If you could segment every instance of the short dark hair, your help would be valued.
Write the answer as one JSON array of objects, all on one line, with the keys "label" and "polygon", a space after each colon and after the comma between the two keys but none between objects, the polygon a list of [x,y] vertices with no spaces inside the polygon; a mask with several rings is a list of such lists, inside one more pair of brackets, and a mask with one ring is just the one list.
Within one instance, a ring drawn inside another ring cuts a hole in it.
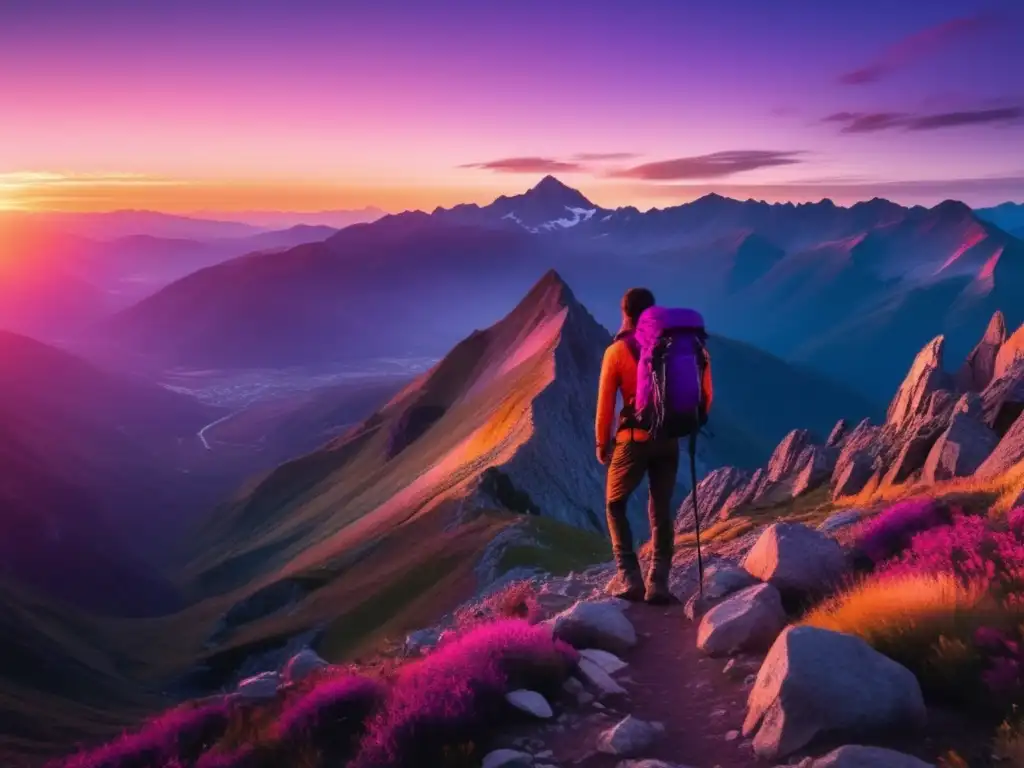
[{"label": "short dark hair", "polygon": [[631,321],[636,322],[645,310],[655,305],[655,298],[652,292],[646,288],[631,288],[624,295],[622,301],[622,309],[625,314]]}]

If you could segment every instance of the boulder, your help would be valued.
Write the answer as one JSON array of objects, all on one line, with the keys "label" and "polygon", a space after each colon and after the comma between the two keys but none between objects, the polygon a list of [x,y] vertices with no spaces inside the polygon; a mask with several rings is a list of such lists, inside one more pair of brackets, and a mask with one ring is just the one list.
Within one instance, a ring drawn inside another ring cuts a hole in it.
[{"label": "boulder", "polygon": [[509,749],[498,749],[485,755],[482,762],[482,768],[531,768],[534,764],[533,756],[527,753]]},{"label": "boulder", "polygon": [[518,689],[505,694],[506,701],[514,708],[540,719],[550,719],[553,715],[553,711],[547,700],[538,692],[525,689]]},{"label": "boulder", "polygon": [[703,583],[703,594],[699,591],[695,592],[689,599],[684,608],[685,615],[692,621],[696,620],[701,617],[709,610],[732,594],[757,583],[756,579],[745,570],[732,563],[723,561],[710,565],[705,569]]},{"label": "boulder", "polygon": [[898,430],[911,423],[915,417],[925,413],[930,395],[937,390],[952,389],[951,377],[943,370],[944,337],[940,335],[927,344],[917,355],[906,377],[897,392],[887,411],[886,424]]},{"label": "boulder", "polygon": [[1024,324],[1022,324],[1006,341],[1001,347],[997,355],[993,375],[993,379],[1001,378],[1006,374],[1016,361],[1024,357]]},{"label": "boulder", "polygon": [[1001,377],[993,381],[982,393],[982,400],[986,423],[1000,435],[1004,435],[1024,410],[1024,357],[1015,361]]},{"label": "boulder", "polygon": [[926,713],[921,689],[913,673],[870,647],[866,642],[854,636],[806,626],[798,626],[785,629],[768,653],[749,696],[743,731],[745,736],[754,736],[753,749],[759,757],[769,759],[784,757],[804,747],[820,736],[862,735],[924,726]]},{"label": "boulder", "polygon": [[609,602],[595,602],[581,601],[549,620],[556,637],[578,648],[596,648],[622,655],[637,643],[636,631],[633,625],[617,605]]},{"label": "boulder", "polygon": [[825,592],[845,574],[848,566],[842,550],[837,541],[800,523],[776,523],[766,528],[743,561],[743,568],[757,579],[770,583],[784,593],[791,592],[814,594]]},{"label": "boulder", "polygon": [[847,435],[848,429],[848,423],[845,419],[841,418],[832,429],[826,441],[826,447],[837,447]]},{"label": "boulder", "polygon": [[887,749],[867,746],[850,745],[841,747],[819,758],[808,758],[796,764],[798,768],[934,768],[933,764],[927,763],[913,756]]},{"label": "boulder", "polygon": [[958,389],[962,391],[980,392],[992,382],[995,374],[997,355],[1007,339],[1007,330],[1004,314],[1000,311],[996,311],[979,343],[967,357],[964,363],[955,376],[955,382]]},{"label": "boulder", "polygon": [[861,450],[856,452],[843,464],[842,468],[833,473],[833,480],[832,499],[835,500],[844,496],[849,496],[857,494],[863,490],[874,473],[874,464],[872,456],[866,451]]},{"label": "boulder", "polygon": [[999,442],[997,434],[982,421],[983,413],[981,398],[977,393],[967,393],[961,399],[954,410],[951,424],[938,438],[928,454],[922,469],[922,482],[932,483],[973,474],[991,453]]},{"label": "boulder", "polygon": [[267,672],[242,680],[236,688],[235,696],[244,701],[265,701],[275,698],[282,682],[281,676],[276,672]]},{"label": "boulder", "polygon": [[612,675],[628,667],[628,663],[624,661],[617,656],[609,652],[597,649],[584,649],[579,652],[581,657],[588,659],[603,669],[607,674]]},{"label": "boulder", "polygon": [[975,473],[977,477],[985,479],[995,478],[1005,473],[1024,460],[1024,415],[1017,418],[1017,420],[1000,440],[992,452],[979,467]]},{"label": "boulder", "polygon": [[849,509],[836,512],[831,515],[818,526],[817,530],[823,533],[832,533],[857,523],[862,519],[863,511],[856,509]]},{"label": "boulder", "polygon": [[863,419],[847,436],[840,449],[833,472],[833,483],[846,472],[849,464],[859,457],[874,469],[874,461],[881,451],[885,441],[881,439],[883,428],[872,425],[868,419]]},{"label": "boulder", "polygon": [[664,731],[664,726],[660,723],[652,723],[638,719],[630,715],[626,717],[614,726],[601,734],[598,739],[597,750],[603,753],[627,757],[634,757],[649,749]]},{"label": "boulder", "polygon": [[[698,484],[697,495],[700,508],[700,524],[702,529],[712,524],[722,510],[726,501],[734,492],[743,487],[750,481],[751,476],[750,472],[732,467],[722,467],[712,471]],[[679,510],[676,519],[676,531],[680,533],[692,532],[695,527],[695,521],[692,495],[688,495]]]},{"label": "boulder", "polygon": [[737,592],[709,611],[703,618],[698,628],[697,647],[702,651],[712,656],[726,656],[742,651],[755,651],[769,648],[786,624],[787,619],[779,591],[771,584],[759,584]]},{"label": "boulder", "polygon": [[307,648],[295,655],[287,662],[282,671],[282,675],[286,684],[295,684],[304,680],[313,673],[330,665],[311,649]]}]

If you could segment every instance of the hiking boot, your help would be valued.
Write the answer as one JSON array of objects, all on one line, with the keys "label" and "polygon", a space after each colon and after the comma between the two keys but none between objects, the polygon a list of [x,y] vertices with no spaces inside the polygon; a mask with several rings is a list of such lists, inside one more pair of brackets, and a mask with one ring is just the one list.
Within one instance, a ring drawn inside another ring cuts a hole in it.
[{"label": "hiking boot", "polygon": [[653,605],[666,605],[679,602],[669,590],[669,578],[671,570],[671,559],[657,558],[653,563],[649,572],[644,598],[647,603]]},{"label": "hiking boot", "polygon": [[645,590],[642,574],[636,554],[619,558],[617,574],[613,577],[605,588],[605,592],[610,596],[633,602],[640,602],[644,600]]}]

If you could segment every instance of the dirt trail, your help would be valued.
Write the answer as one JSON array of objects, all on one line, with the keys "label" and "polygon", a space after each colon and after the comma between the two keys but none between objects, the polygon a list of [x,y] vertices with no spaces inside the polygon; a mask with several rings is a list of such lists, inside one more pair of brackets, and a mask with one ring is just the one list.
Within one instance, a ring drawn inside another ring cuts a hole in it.
[{"label": "dirt trail", "polygon": [[[739,735],[748,690],[743,681],[732,681],[721,672],[727,660],[711,659],[696,651],[696,626],[685,618],[681,605],[664,608],[636,605],[626,612],[640,636],[640,644],[625,658],[631,666],[618,676],[630,692],[630,704],[622,706],[622,714],[629,713],[642,720],[663,722],[666,733],[642,756],[699,768],[743,768],[756,762],[748,742]],[[549,738],[550,747],[561,764],[582,766],[586,768],[614,768],[622,758],[595,753],[599,733],[608,726],[609,720],[586,720],[581,727]]]}]

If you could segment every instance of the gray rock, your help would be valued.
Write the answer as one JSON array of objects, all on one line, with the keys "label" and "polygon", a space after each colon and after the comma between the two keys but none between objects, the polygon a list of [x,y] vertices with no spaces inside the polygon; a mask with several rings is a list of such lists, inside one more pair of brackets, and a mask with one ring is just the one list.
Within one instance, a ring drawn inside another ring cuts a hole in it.
[{"label": "gray rock", "polygon": [[756,579],[745,570],[732,563],[723,561],[715,563],[705,568],[703,582],[703,596],[699,591],[693,594],[684,607],[684,614],[693,622],[703,616],[706,612],[732,594],[757,583]]},{"label": "gray rock", "polygon": [[634,757],[651,747],[664,731],[664,727],[659,723],[651,723],[628,716],[614,726],[600,735],[597,744],[598,752],[626,757]]},{"label": "gray rock", "polygon": [[1024,416],[1022,414],[998,443],[993,451],[979,467],[975,474],[978,478],[989,479],[997,477],[1005,473],[1024,460]]},{"label": "gray rock", "polygon": [[[731,467],[722,467],[713,470],[700,481],[697,489],[698,503],[700,507],[700,524],[702,530],[714,522],[725,507],[725,503],[732,494],[750,482],[751,474],[744,470]],[[695,521],[692,495],[688,495],[680,507],[676,519],[676,531],[681,534],[695,531]]]},{"label": "gray rock", "polygon": [[796,472],[799,468],[799,463],[805,449],[813,445],[813,438],[809,430],[803,429],[794,429],[785,436],[774,451],[767,466],[767,480],[772,483],[782,481]]},{"label": "gray rock", "polygon": [[556,637],[578,648],[596,648],[621,655],[637,644],[636,629],[618,606],[605,602],[579,602],[549,620]]},{"label": "gray rock", "polygon": [[404,644],[404,650],[406,654],[420,653],[428,650],[436,646],[442,631],[438,628],[426,628],[410,633],[406,638]]},{"label": "gray rock", "polygon": [[829,479],[833,472],[838,458],[838,449],[816,446],[810,446],[805,449],[798,462],[799,467],[791,481],[791,495],[796,497],[816,488]]},{"label": "gray rock", "polygon": [[1014,362],[1002,376],[992,382],[982,393],[982,400],[986,423],[1001,436],[1005,434],[1013,423],[1024,411],[1024,357]]},{"label": "gray rock", "polygon": [[236,697],[245,701],[265,701],[275,698],[282,681],[281,676],[275,672],[266,672],[259,675],[242,680],[238,685],[235,692]]},{"label": "gray rock", "polygon": [[955,407],[950,425],[938,438],[928,454],[922,469],[922,481],[929,484],[958,477],[965,477],[974,473],[994,450],[999,441],[998,435],[981,420],[983,416],[981,398],[975,393],[966,393]]},{"label": "gray rock", "polygon": [[994,377],[998,353],[1007,339],[1007,330],[1004,316],[1001,311],[996,311],[979,343],[967,357],[964,363],[955,376],[956,387],[962,391],[980,392],[991,383]]},{"label": "gray rock", "polygon": [[874,457],[866,451],[859,451],[849,456],[845,462],[837,466],[837,470],[833,474],[833,485],[832,496],[833,500],[846,496],[850,496],[860,493],[868,483],[874,473]]},{"label": "gray rock", "polygon": [[922,468],[932,448],[945,428],[944,422],[938,419],[927,420],[923,417],[912,425],[907,426],[898,444],[898,448],[882,481],[882,485],[897,485],[904,482]]},{"label": "gray rock", "polygon": [[744,737],[754,734],[753,747],[759,757],[771,759],[786,756],[807,745],[820,735],[868,734],[875,731],[924,726],[926,712],[920,686],[909,670],[874,650],[858,637],[805,626],[785,629],[770,650],[749,696],[747,713],[743,726]]},{"label": "gray rock", "polygon": [[767,528],[758,539],[743,561],[743,567],[756,578],[771,584],[784,593],[791,592],[814,594],[826,591],[846,573],[848,565],[842,550],[835,540],[802,524],[794,523],[775,523]]},{"label": "gray rock", "polygon": [[531,768],[534,764],[533,758],[530,754],[516,750],[506,749],[498,749],[487,754],[483,759],[482,764],[482,768]]},{"label": "gray rock", "polygon": [[654,759],[642,759],[640,760],[628,760],[620,761],[615,768],[692,768],[681,764],[669,763]]},{"label": "gray rock", "polygon": [[577,670],[582,679],[593,688],[600,696],[623,695],[627,694],[626,690],[598,665],[586,658],[581,658]]},{"label": "gray rock", "polygon": [[770,584],[759,584],[738,592],[710,610],[703,618],[698,628],[697,647],[702,651],[712,656],[730,655],[740,651],[768,649],[786,625],[787,620],[779,591]]},{"label": "gray rock", "polygon": [[846,419],[840,418],[830,433],[826,441],[826,447],[837,447],[843,441],[847,434],[849,428]]},{"label": "gray rock", "polygon": [[612,675],[628,667],[628,663],[624,661],[614,654],[598,649],[584,649],[580,651],[581,657],[588,659],[603,669],[607,674]]},{"label": "gray rock", "polygon": [[505,694],[506,701],[515,708],[539,719],[549,719],[553,717],[553,710],[544,696],[537,692],[524,689],[518,689]]},{"label": "gray rock", "polygon": [[316,671],[326,668],[330,665],[314,651],[307,648],[292,657],[286,664],[282,672],[283,680],[289,684],[295,684],[304,680]]},{"label": "gray rock", "polygon": [[918,354],[913,363],[907,376],[899,388],[888,409],[886,423],[898,430],[910,424],[916,417],[925,414],[930,395],[937,390],[952,389],[952,379],[943,369],[944,337],[940,335],[927,344]]},{"label": "gray rock", "polygon": [[915,757],[884,748],[854,745],[847,745],[839,748],[818,759],[809,758],[799,763],[799,768],[934,768],[933,764],[927,763]]},{"label": "gray rock", "polygon": [[831,515],[816,528],[823,533],[832,533],[857,523],[862,519],[863,511],[856,509],[849,509],[836,512]]},{"label": "gray rock", "polygon": [[1006,341],[1001,347],[997,355],[992,379],[1002,378],[1018,360],[1024,358],[1024,324],[1022,324]]}]

